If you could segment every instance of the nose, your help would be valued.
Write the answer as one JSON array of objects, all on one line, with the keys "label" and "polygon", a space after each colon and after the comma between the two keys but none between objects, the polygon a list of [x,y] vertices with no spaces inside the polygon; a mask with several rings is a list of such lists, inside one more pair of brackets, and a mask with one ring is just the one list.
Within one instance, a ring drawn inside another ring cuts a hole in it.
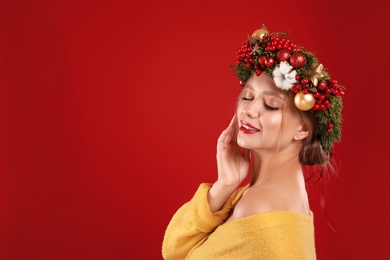
[{"label": "nose", "polygon": [[258,118],[260,114],[259,111],[259,110],[256,105],[253,105],[253,102],[252,104],[248,104],[247,106],[243,108],[242,113],[250,118]]}]

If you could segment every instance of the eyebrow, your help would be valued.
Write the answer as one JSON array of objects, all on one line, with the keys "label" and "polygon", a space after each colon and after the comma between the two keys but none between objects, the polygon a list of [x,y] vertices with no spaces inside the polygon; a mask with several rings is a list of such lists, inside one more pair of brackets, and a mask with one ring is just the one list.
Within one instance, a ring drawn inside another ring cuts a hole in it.
[{"label": "eyebrow", "polygon": [[253,88],[250,84],[246,84],[244,88],[249,88],[253,90]]},{"label": "eyebrow", "polygon": [[[263,94],[276,97],[277,98],[284,100],[284,98],[279,92],[271,90],[265,90],[263,93]],[[254,91],[254,88],[249,84],[248,84],[244,87],[253,91]]]},{"label": "eyebrow", "polygon": [[269,91],[267,90],[263,92],[263,94],[273,96],[280,99],[284,100],[284,96],[283,96],[279,93],[275,91]]}]

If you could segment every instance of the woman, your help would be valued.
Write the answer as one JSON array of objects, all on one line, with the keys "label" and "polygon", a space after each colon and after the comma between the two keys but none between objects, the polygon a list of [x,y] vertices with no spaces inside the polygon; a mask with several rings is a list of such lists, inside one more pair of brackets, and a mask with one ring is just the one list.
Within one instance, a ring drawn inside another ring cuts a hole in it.
[{"label": "woman", "polygon": [[[339,142],[341,137],[341,116],[342,104],[341,97],[344,93],[344,88],[332,80],[312,53],[282,36],[269,33],[264,26],[255,32],[237,51],[237,63],[233,68],[243,87],[238,103],[236,112],[226,130],[222,132],[218,140],[217,153],[218,179],[214,184],[201,184],[193,198],[176,212],[168,226],[164,238],[162,251],[164,259],[316,259],[313,219],[307,195],[302,165],[320,165],[320,177],[330,162],[334,142]],[[249,185],[241,183],[251,173]]]}]

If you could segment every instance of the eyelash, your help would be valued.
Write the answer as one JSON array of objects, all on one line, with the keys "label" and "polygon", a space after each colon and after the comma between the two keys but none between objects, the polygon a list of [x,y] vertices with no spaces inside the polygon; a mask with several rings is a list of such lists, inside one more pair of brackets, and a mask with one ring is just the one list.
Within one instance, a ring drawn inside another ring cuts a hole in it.
[{"label": "eyelash", "polygon": [[267,108],[266,109],[273,111],[275,111],[279,109],[279,108],[272,107],[266,104],[263,105]]},{"label": "eyelash", "polygon": [[[272,107],[268,105],[265,103],[264,104],[264,105],[267,110],[275,111],[279,109],[279,108]],[[254,98],[249,98],[243,97],[242,100],[245,101],[252,101],[253,99]]]}]

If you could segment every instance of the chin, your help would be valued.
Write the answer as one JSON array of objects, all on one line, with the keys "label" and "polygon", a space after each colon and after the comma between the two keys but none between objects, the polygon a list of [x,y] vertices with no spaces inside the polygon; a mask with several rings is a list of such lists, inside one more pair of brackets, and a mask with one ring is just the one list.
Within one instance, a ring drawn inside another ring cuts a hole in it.
[{"label": "chin", "polygon": [[237,137],[237,144],[241,147],[247,149],[253,149],[253,142],[248,141],[250,140],[244,140],[246,139],[241,137]]}]

